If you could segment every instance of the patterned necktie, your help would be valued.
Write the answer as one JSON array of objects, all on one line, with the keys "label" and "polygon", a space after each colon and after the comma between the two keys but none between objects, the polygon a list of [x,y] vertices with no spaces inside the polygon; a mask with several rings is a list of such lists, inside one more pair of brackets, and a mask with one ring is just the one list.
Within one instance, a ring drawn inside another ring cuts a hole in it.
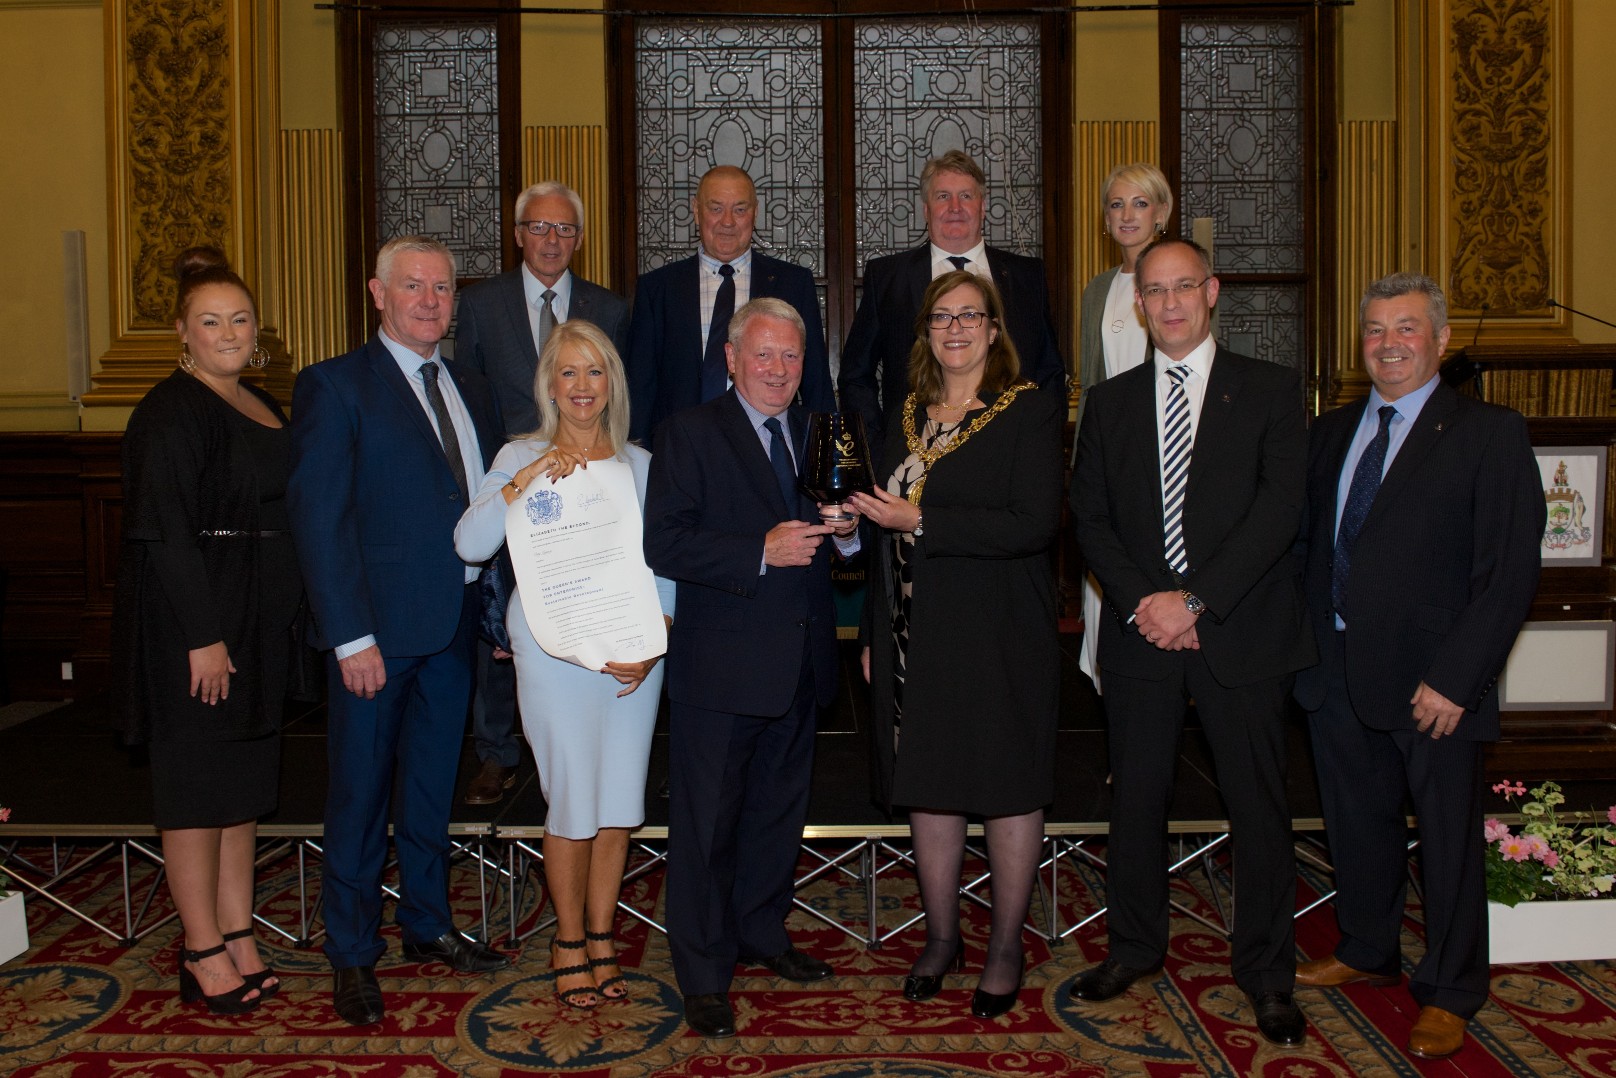
[{"label": "patterned necktie", "polygon": [[1189,372],[1188,368],[1178,364],[1168,365],[1166,372],[1171,381],[1167,394],[1162,449],[1165,553],[1168,564],[1181,577],[1188,574],[1188,565],[1183,533],[1182,518],[1192,446],[1189,404],[1183,383]]},{"label": "patterned necktie", "polygon": [[947,256],[947,260],[952,263],[958,271],[964,271],[966,267],[972,260],[968,257],[955,255],[957,256]]},{"label": "patterned necktie", "polygon": [[556,320],[552,303],[556,293],[550,289],[546,289],[542,294],[541,298],[542,302],[539,308],[539,322],[537,346],[538,350],[541,355],[548,339],[556,324]]},{"label": "patterned necktie", "polygon": [[1366,520],[1380,486],[1389,444],[1389,426],[1397,411],[1391,404],[1379,408],[1379,429],[1364,450],[1355,469],[1342,512],[1334,549],[1332,572],[1332,600],[1336,614],[1345,620],[1345,600],[1352,548]]},{"label": "patterned necktie", "polygon": [[764,421],[763,425],[771,437],[769,453],[770,462],[789,513],[795,518],[797,505],[796,474],[786,445],[784,432],[778,418],[770,417]]},{"label": "patterned necktie", "polygon": [[716,294],[701,372],[701,400],[705,402],[723,394],[727,388],[728,376],[724,347],[728,334],[728,328],[735,309],[734,267],[726,263],[719,267],[719,273],[723,279]]},{"label": "patterned necktie", "polygon": [[422,363],[419,372],[424,382],[427,399],[435,416],[443,450],[463,499],[469,501],[466,473],[459,440],[443,395],[438,383],[439,369],[435,362]]}]

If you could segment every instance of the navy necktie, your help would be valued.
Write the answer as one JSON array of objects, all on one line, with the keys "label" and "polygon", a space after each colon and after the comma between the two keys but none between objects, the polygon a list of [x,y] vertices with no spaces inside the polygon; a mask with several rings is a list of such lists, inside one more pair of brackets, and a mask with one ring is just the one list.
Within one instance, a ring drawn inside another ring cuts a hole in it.
[{"label": "navy necktie", "polygon": [[465,466],[458,437],[438,382],[439,370],[437,364],[429,361],[421,366],[419,370],[424,382],[427,399],[435,416],[444,453],[463,498],[469,501]]},{"label": "navy necktie", "polygon": [[947,256],[947,260],[951,262],[958,271],[964,271],[966,267],[972,260],[968,257],[955,255],[957,256]]},{"label": "navy necktie", "polygon": [[716,293],[711,322],[703,359],[701,377],[701,400],[705,402],[723,394],[727,390],[728,376],[724,345],[727,340],[729,324],[735,309],[734,267],[726,263],[719,267],[719,273],[723,279]]},{"label": "navy necktie", "polygon": [[789,452],[780,420],[776,417],[770,417],[762,424],[771,436],[769,458],[789,514],[793,517],[797,516],[798,499],[796,475]]},{"label": "navy necktie", "polygon": [[1366,447],[1357,464],[1342,511],[1334,549],[1332,580],[1332,601],[1336,615],[1345,620],[1345,600],[1352,548],[1365,522],[1380,486],[1389,444],[1389,426],[1397,411],[1395,406],[1385,405],[1379,409],[1379,429]]}]

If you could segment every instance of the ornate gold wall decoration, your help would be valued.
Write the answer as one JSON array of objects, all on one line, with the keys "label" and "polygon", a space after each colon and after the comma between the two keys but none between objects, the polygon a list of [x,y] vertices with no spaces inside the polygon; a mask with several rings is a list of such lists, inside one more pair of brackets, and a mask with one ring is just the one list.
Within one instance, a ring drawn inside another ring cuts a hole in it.
[{"label": "ornate gold wall decoration", "polygon": [[178,252],[197,243],[212,243],[227,249],[231,238],[233,129],[229,31],[226,7],[210,0],[128,0],[129,33],[122,70],[127,93],[125,118],[130,133],[123,167],[127,170],[133,305],[132,327],[166,328],[174,295],[171,265]]},{"label": "ornate gold wall decoration", "polygon": [[[275,362],[270,381],[284,364],[284,351],[273,340],[274,309],[260,261],[258,192],[260,92],[256,76],[256,50],[275,48],[258,19],[256,0],[110,0],[106,5],[110,287],[112,345],[93,378],[97,386],[82,398],[87,406],[129,406],[172,369],[176,352],[170,315],[175,286],[170,271],[176,253],[199,242],[218,245],[258,295],[260,323]],[[86,428],[102,425],[86,415]]]},{"label": "ornate gold wall decoration", "polygon": [[1428,171],[1433,211],[1427,220],[1441,231],[1427,249],[1442,261],[1439,278],[1447,287],[1451,314],[1459,320],[1485,318],[1489,333],[1563,329],[1563,318],[1547,301],[1564,288],[1568,250],[1562,186],[1566,181],[1563,126],[1567,99],[1564,38],[1568,16],[1556,0],[1440,0],[1427,8],[1427,47],[1438,62],[1427,66],[1427,90],[1434,114],[1428,145],[1437,165]]}]

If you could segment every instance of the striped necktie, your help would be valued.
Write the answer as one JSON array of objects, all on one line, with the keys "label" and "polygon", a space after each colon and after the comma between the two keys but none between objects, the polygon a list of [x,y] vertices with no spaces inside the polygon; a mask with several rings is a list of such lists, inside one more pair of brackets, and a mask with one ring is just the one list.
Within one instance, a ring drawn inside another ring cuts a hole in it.
[{"label": "striped necktie", "polygon": [[1168,564],[1181,578],[1188,574],[1188,564],[1183,533],[1182,518],[1192,446],[1189,404],[1183,383],[1189,372],[1187,368],[1177,364],[1168,365],[1166,373],[1171,380],[1167,393],[1162,451],[1165,553]]}]

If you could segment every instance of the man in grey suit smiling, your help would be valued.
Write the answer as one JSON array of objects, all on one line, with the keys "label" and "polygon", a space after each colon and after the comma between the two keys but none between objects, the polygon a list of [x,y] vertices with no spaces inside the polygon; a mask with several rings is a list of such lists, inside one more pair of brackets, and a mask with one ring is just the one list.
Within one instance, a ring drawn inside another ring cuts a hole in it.
[{"label": "man in grey suit smiling", "polygon": [[[622,354],[627,340],[628,306],[619,296],[570,272],[570,263],[582,239],[584,216],[581,197],[561,182],[547,181],[526,188],[517,199],[515,237],[524,259],[519,267],[468,287],[460,299],[455,355],[456,364],[479,373],[488,381],[500,407],[506,439],[537,429],[538,419],[532,388],[539,355],[554,325],[573,319],[587,320],[603,330]],[[480,638],[472,729],[481,768],[468,787],[464,801],[472,805],[497,803],[514,780],[520,752],[515,732],[514,672],[508,658],[496,661],[491,643]]]}]

